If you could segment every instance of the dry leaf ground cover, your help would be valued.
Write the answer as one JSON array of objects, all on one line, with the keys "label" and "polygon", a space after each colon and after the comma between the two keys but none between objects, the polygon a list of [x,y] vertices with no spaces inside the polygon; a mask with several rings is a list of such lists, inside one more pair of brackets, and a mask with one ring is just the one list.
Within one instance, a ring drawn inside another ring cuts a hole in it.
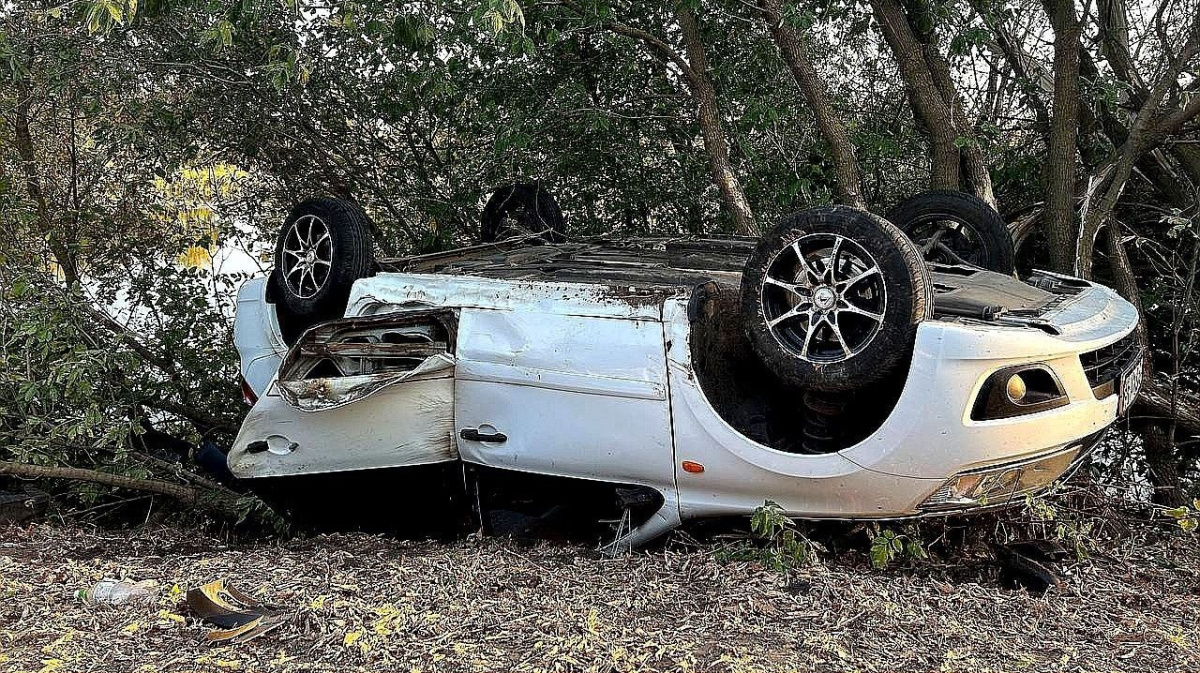
[{"label": "dry leaf ground cover", "polygon": [[[1200,561],[1192,538],[1177,533],[1066,567],[1065,587],[1040,597],[1002,587],[991,564],[979,558],[917,562],[883,571],[870,569],[862,552],[825,560],[786,575],[750,562],[721,563],[710,545],[673,545],[610,561],[580,547],[543,543],[531,546],[500,540],[412,542],[367,535],[330,535],[286,541],[230,544],[181,528],[150,527],[123,533],[55,523],[0,528],[0,671],[159,671],[228,670],[294,671],[657,670],[732,671],[781,670],[1200,670]],[[181,591],[223,576],[262,600],[293,607],[295,615],[282,628],[251,642],[217,648],[203,643],[206,628],[186,617]],[[72,594],[104,577],[159,580],[164,589],[154,606],[95,607],[79,603]]]}]

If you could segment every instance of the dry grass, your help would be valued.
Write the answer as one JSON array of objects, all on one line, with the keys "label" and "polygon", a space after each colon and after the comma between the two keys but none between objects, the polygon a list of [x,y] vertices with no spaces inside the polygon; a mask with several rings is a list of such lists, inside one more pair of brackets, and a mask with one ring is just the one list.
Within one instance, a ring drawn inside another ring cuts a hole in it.
[{"label": "dry grass", "polygon": [[[0,671],[363,670],[847,670],[1131,670],[1200,668],[1200,558],[1193,538],[1179,535],[1068,567],[1063,590],[1037,596],[1000,587],[990,564],[972,557],[883,571],[870,570],[861,551],[783,575],[750,563],[720,564],[709,547],[679,546],[610,561],[586,549],[545,543],[530,548],[506,541],[470,539],[453,543],[407,542],[367,535],[329,535],[280,543],[229,544],[178,528],[145,528],[129,533],[45,523],[0,530]],[[263,600],[294,607],[291,622],[262,638],[235,646],[213,647],[202,642],[206,627],[186,618],[179,591],[223,576]],[[154,606],[95,607],[77,603],[72,594],[104,577],[159,580],[165,589]]]}]

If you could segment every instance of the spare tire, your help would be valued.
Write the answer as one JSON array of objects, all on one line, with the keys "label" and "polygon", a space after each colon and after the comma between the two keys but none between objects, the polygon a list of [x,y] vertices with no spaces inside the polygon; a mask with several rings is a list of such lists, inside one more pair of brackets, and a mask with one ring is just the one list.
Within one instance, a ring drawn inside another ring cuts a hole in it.
[{"label": "spare tire", "polygon": [[480,239],[485,243],[511,238],[527,238],[554,243],[565,241],[565,220],[557,202],[549,192],[538,183],[512,185],[499,188],[491,196],[486,204],[482,215]]},{"label": "spare tire", "polygon": [[917,245],[926,261],[948,264],[965,264],[1004,274],[1013,274],[1015,266],[1014,245],[1007,226],[1000,214],[983,200],[973,195],[953,190],[932,190],[915,195],[897,205],[888,212],[886,218],[905,233]]},{"label": "spare tire", "polygon": [[322,197],[307,200],[296,206],[281,227],[275,251],[275,269],[272,276],[274,298],[288,316],[292,334],[316,323],[343,316],[351,287],[356,280],[371,275],[374,268],[373,243],[373,222],[356,203],[339,199]]},{"label": "spare tire", "polygon": [[932,285],[918,249],[900,230],[880,217],[843,205],[808,210],[783,217],[777,227],[762,238],[747,261],[742,278],[742,311],[747,334],[757,354],[772,372],[787,383],[818,391],[841,392],[856,390],[884,380],[910,358],[918,324],[933,312]]}]

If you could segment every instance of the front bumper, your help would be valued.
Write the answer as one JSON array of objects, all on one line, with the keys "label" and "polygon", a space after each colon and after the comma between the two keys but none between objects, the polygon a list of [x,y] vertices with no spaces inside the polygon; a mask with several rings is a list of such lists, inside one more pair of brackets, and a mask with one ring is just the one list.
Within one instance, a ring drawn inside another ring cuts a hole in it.
[{"label": "front bumper", "polygon": [[1047,490],[1055,483],[1068,480],[1107,433],[1107,429],[1042,455],[1013,462],[968,471],[954,475],[917,508],[923,513],[941,513],[946,514],[1008,505],[1027,496]]},{"label": "front bumper", "polygon": [[[1046,324],[1058,334],[1035,328],[937,321],[925,322],[919,327],[909,374],[901,397],[888,420],[872,436],[840,453],[862,468],[898,476],[943,480],[955,474],[1047,454],[1108,428],[1118,416],[1121,395],[1096,391],[1080,357],[1120,342],[1134,332],[1138,317],[1135,309],[1109,289],[1094,286],[1046,317]],[[972,420],[971,410],[989,376],[1004,368],[1036,364],[1051,369],[1069,400],[1066,405],[1036,413],[992,420]]]},{"label": "front bumper", "polygon": [[[757,443],[740,434],[716,415],[693,378],[687,350],[688,328],[683,311],[668,305],[666,315],[670,328],[671,399],[676,431],[677,463],[686,460],[704,464],[704,474],[676,473],[683,518],[746,513],[769,499],[779,503],[790,516],[809,518],[902,518],[984,506],[979,503],[949,503],[941,510],[924,506],[952,477],[1036,462],[1060,452],[1083,450],[1117,419],[1119,394],[1097,398],[1079,356],[1115,343],[1133,331],[1137,321],[1137,310],[1108,289],[1092,285],[1073,303],[1064,303],[1056,318],[1042,328],[963,321],[933,320],[920,324],[906,384],[889,418],[866,439],[837,453],[818,455],[788,454]],[[985,381],[999,369],[1036,363],[1052,369],[1068,398],[1067,405],[1037,413],[992,420],[972,420],[970,411]],[[1021,493],[1043,487],[1061,474],[1048,474]],[[1050,470],[1060,472],[1079,462],[1067,461]]]}]

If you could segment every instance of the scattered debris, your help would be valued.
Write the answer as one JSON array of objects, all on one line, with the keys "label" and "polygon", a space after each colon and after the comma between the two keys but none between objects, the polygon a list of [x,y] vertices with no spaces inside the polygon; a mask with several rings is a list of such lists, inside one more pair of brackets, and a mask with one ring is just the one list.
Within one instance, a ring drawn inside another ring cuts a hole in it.
[{"label": "scattered debris", "polygon": [[1000,545],[995,545],[993,549],[1001,568],[1000,581],[1011,588],[1023,588],[1038,595],[1052,588],[1062,589],[1062,582],[1058,575],[1051,567],[1055,563],[1066,559],[1069,555],[1060,545],[1046,540],[1031,540]]},{"label": "scattered debris", "polygon": [[277,628],[286,621],[287,616],[275,609],[266,606],[221,579],[187,591],[186,602],[190,614],[218,628],[207,634],[206,641],[217,644],[246,642]]},{"label": "scattered debris", "polygon": [[75,596],[82,602],[91,604],[112,605],[118,605],[134,603],[149,604],[155,600],[158,590],[157,580],[149,580],[136,582],[108,579],[104,579],[97,583],[89,589],[80,589]]},{"label": "scattered debris", "polygon": [[[941,670],[1200,670],[1195,623],[1200,564],[1193,536],[1166,527],[1132,524],[1134,530],[1081,563],[1072,555],[1061,578],[1064,590],[1038,595],[1001,587],[995,562],[981,563],[985,549],[871,571],[864,546],[823,554],[816,563],[781,574],[754,560],[723,562],[715,554],[720,544],[678,543],[616,559],[601,559],[591,547],[472,538],[447,542],[413,542],[361,533],[243,542],[197,532],[195,527],[148,526],[121,532],[74,524],[40,523],[0,528],[0,671],[186,671],[520,671],[626,671]],[[281,627],[249,642],[211,645],[204,637],[213,626],[187,616],[185,591],[223,576],[266,605],[284,604],[294,616]],[[127,605],[100,610],[77,602],[67,590],[122,571],[166,586],[154,609]]]}]

